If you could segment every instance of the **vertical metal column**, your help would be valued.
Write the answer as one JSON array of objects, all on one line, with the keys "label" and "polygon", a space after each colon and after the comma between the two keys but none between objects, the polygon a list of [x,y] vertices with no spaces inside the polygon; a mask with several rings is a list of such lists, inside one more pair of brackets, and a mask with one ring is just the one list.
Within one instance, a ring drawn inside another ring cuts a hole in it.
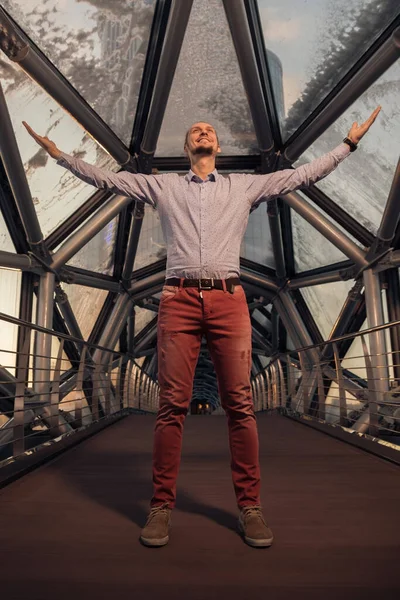
[{"label": "vertical metal column", "polygon": [[[34,353],[34,388],[39,396],[40,401],[44,402],[48,401],[48,395],[50,388],[50,382],[51,348],[52,336],[41,332],[36,332],[35,336]],[[47,272],[40,276],[37,304],[37,315],[36,319],[37,325],[48,329],[52,329],[53,317],[53,299],[55,284],[55,277],[53,273]]]},{"label": "vertical metal column", "polygon": [[[386,293],[388,312],[389,321],[395,321],[400,320],[400,286],[398,269],[388,269],[385,274],[387,285]],[[400,385],[400,334],[399,327],[391,327],[389,330],[390,336],[394,377],[398,385]]]},{"label": "vertical metal column", "polygon": [[[372,382],[373,388],[376,392],[375,396],[377,401],[377,407],[384,402],[384,394],[389,388],[389,376],[385,335],[385,331],[377,331],[369,335],[372,368],[374,381]],[[366,301],[367,319],[369,328],[381,325],[384,323],[380,279],[379,273],[374,273],[373,269],[367,269],[364,273],[365,297]]]}]

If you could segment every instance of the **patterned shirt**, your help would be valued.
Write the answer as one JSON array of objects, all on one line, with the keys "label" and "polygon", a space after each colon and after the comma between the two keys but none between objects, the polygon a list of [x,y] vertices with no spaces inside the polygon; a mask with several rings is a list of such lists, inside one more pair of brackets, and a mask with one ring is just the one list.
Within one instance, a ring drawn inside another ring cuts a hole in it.
[{"label": "patterned shirt", "polygon": [[332,151],[295,169],[287,169],[267,174],[241,174],[233,173],[227,176],[220,175],[216,169],[203,180],[190,170],[185,176],[172,173],[154,175],[134,174],[124,171],[117,173],[106,171],[64,153],[56,162],[84,181],[98,188],[110,190],[115,193],[145,202],[159,211],[161,225],[167,248],[167,266],[166,277],[205,278],[226,278],[240,275],[240,247],[246,228],[250,211],[262,202],[315,183],[332,172],[349,153],[349,145],[342,143]]}]

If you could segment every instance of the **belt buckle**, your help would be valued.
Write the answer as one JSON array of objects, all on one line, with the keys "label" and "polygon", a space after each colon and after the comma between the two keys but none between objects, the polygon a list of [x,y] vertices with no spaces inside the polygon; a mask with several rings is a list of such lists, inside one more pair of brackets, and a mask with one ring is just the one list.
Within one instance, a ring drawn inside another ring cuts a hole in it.
[{"label": "belt buckle", "polygon": [[[209,290],[213,289],[214,285],[214,279],[212,278],[210,279],[199,279],[199,290]],[[205,282],[208,282],[203,285],[202,283],[203,281]],[[207,283],[210,282],[210,284]]]}]

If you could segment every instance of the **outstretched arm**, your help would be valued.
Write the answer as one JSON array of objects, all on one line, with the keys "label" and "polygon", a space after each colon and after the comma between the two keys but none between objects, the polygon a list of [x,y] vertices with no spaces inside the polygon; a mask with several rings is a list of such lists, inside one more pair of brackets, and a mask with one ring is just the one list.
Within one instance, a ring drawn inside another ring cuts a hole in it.
[{"label": "outstretched arm", "polygon": [[115,193],[143,201],[156,207],[160,195],[164,180],[163,175],[152,175],[134,174],[124,171],[117,173],[99,168],[86,162],[81,159],[71,156],[61,151],[53,141],[36,133],[27,123],[23,121],[25,127],[29,133],[35,140],[52,158],[56,159],[58,164],[66,168],[83,181],[101,189],[107,189]]},{"label": "outstretched arm", "polygon": [[[265,201],[277,196],[283,195],[302,187],[307,187],[315,183],[325,177],[330,173],[347,157],[350,152],[350,146],[346,143],[342,143],[332,151],[314,160],[295,169],[286,169],[269,174],[264,175],[246,176],[248,178],[247,197],[252,207],[258,205],[261,201]],[[360,125],[356,122],[354,122],[347,136],[356,145],[369,129],[379,114],[382,107],[378,106],[368,119]]]}]

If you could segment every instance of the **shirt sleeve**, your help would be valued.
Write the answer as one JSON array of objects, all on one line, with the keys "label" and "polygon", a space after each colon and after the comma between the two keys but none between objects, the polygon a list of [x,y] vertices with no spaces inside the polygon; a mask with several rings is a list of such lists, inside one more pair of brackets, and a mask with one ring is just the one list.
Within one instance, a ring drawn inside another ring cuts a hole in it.
[{"label": "shirt sleeve", "polygon": [[326,177],[331,172],[348,156],[350,149],[347,144],[342,143],[333,150],[314,160],[295,169],[286,169],[272,173],[263,175],[245,175],[248,181],[248,185],[246,185],[246,192],[247,198],[251,206],[255,208],[260,202],[270,200],[271,198],[283,195],[302,187],[307,187]]},{"label": "shirt sleeve", "polygon": [[61,153],[60,159],[57,159],[57,164],[67,169],[80,179],[100,189],[106,189],[118,194],[145,202],[156,208],[159,198],[161,197],[163,188],[165,183],[165,179],[163,175],[155,175],[135,174],[125,171],[117,173],[107,170],[102,169],[65,153]]}]

